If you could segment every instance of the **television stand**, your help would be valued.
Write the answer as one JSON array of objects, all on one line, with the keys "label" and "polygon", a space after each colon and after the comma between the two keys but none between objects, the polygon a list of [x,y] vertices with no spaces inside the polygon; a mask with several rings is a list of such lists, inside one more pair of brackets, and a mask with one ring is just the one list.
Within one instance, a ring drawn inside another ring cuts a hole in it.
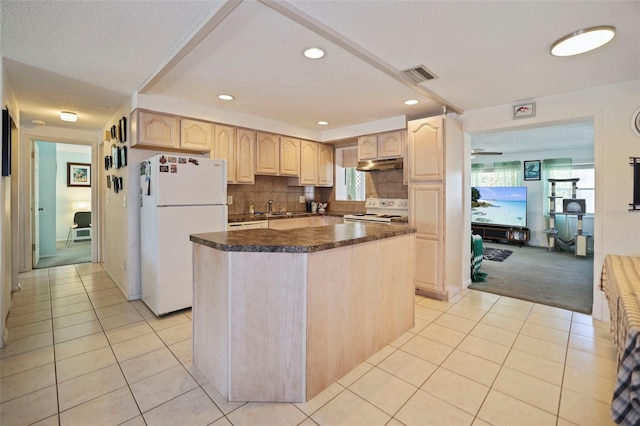
[{"label": "television stand", "polygon": [[488,240],[497,242],[506,240],[509,243],[516,243],[521,246],[530,240],[530,232],[528,228],[524,227],[518,227],[502,225],[486,224],[482,224],[472,223],[472,233],[479,235],[485,240]]}]

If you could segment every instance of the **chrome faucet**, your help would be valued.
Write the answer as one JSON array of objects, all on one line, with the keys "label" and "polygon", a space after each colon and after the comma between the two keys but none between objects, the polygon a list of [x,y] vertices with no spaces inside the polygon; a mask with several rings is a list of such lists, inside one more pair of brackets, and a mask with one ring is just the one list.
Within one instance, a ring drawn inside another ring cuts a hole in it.
[{"label": "chrome faucet", "polygon": [[266,213],[271,214],[272,214],[272,200],[268,200],[268,212]]}]

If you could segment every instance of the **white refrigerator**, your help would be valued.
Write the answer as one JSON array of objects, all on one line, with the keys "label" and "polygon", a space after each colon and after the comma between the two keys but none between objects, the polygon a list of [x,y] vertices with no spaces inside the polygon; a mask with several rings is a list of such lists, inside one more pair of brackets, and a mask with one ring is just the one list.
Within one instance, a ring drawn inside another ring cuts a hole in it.
[{"label": "white refrigerator", "polygon": [[192,282],[192,243],[189,236],[195,233],[225,231],[228,217],[227,198],[227,160],[215,160],[178,154],[174,155],[158,154],[142,162],[140,167],[141,199],[140,217],[141,241],[141,289],[143,302],[158,316],[192,306],[193,297]]}]

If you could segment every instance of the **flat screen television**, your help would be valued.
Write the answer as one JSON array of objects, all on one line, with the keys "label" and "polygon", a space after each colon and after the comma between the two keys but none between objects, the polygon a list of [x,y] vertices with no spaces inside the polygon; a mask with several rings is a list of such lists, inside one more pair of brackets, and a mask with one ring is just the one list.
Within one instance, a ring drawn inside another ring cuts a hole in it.
[{"label": "flat screen television", "polygon": [[527,197],[527,187],[472,187],[472,198],[471,221],[475,224],[488,224],[518,227],[526,227]]}]

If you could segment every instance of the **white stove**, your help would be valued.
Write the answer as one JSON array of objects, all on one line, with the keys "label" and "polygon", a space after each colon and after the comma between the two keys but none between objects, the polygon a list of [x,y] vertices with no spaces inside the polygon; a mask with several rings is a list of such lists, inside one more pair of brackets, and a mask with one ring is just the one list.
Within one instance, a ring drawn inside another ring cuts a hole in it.
[{"label": "white stove", "polygon": [[401,221],[408,217],[408,199],[394,199],[372,198],[368,198],[365,203],[366,213],[346,215],[344,217],[344,223],[367,222],[390,223],[394,221]]}]

